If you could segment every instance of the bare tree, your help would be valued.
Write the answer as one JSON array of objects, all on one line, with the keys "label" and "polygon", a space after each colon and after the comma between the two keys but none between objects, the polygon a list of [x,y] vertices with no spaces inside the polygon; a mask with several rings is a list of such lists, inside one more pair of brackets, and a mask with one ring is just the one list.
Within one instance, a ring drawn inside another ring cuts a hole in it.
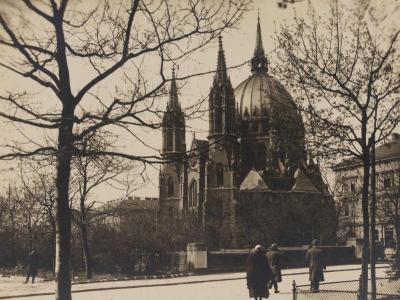
[{"label": "bare tree", "polygon": [[[72,166],[72,191],[76,186],[76,192],[74,192],[71,198],[72,202],[72,219],[79,228],[81,236],[82,247],[85,264],[86,278],[90,280],[93,276],[93,260],[90,252],[89,237],[89,228],[91,223],[114,213],[114,210],[99,210],[97,207],[100,202],[90,197],[95,189],[105,184],[111,185],[115,189],[124,190],[124,194],[129,195],[136,186],[133,180],[129,178],[129,171],[131,176],[136,170],[133,163],[130,164],[122,159],[108,156],[100,158],[97,156],[78,156],[73,159]],[[109,134],[104,133],[99,135],[91,135],[85,138],[79,146],[81,153],[96,151],[109,151],[113,148],[110,139]]]},{"label": "bare tree", "polygon": [[41,221],[48,225],[50,230],[49,235],[49,242],[51,257],[53,275],[55,275],[55,261],[56,229],[55,206],[56,208],[56,189],[53,175],[54,169],[53,161],[42,163],[39,161],[31,161],[33,162],[21,161],[21,173],[20,177],[22,184],[22,189],[25,195],[37,203],[42,214],[41,217]]},{"label": "bare tree", "polygon": [[[160,96],[165,94],[164,84],[169,80],[164,73],[166,68],[203,48],[225,29],[234,26],[240,19],[248,4],[248,0],[212,1],[190,0],[173,5],[164,0],[101,1],[93,8],[87,3],[64,0],[53,0],[43,1],[23,0],[21,5],[2,5],[0,17],[0,43],[8,57],[1,57],[0,65],[3,69],[30,80],[46,92],[39,95],[28,94],[22,86],[19,91],[4,93],[0,96],[3,104],[0,116],[13,122],[47,131],[48,137],[55,139],[54,146],[49,146],[40,139],[35,139],[29,134],[24,135],[31,143],[8,145],[12,151],[1,156],[3,160],[38,155],[56,156],[56,188],[57,192],[56,211],[56,299],[71,300],[70,252],[71,222],[69,187],[72,157],[81,154],[75,144],[90,134],[106,127],[123,130],[142,143],[135,130],[142,128],[158,128],[161,122],[150,119],[157,114]],[[117,156],[148,163],[160,162],[159,156],[140,153],[136,146],[130,151],[91,151],[83,155]],[[101,88],[108,82],[107,91],[111,91],[112,77],[123,79],[113,93],[101,93]],[[75,84],[74,79],[82,75],[85,67],[89,70],[86,77]]]},{"label": "bare tree", "polygon": [[371,22],[367,12],[372,12],[362,5],[341,7],[336,0],[328,16],[321,19],[311,7],[309,13],[309,21],[297,17],[293,26],[284,25],[277,35],[278,47],[278,61],[276,74],[282,74],[287,85],[297,96],[306,118],[306,126],[313,136],[310,140],[315,150],[326,157],[348,156],[361,161],[363,166],[362,206],[363,216],[363,235],[364,239],[362,260],[363,294],[367,293],[368,281],[369,236],[370,225],[368,201],[370,176],[371,148],[391,134],[399,123],[398,113],[400,108],[399,91],[400,86],[399,69],[399,28],[392,29],[387,35],[377,34],[388,30],[382,30],[376,22]]}]

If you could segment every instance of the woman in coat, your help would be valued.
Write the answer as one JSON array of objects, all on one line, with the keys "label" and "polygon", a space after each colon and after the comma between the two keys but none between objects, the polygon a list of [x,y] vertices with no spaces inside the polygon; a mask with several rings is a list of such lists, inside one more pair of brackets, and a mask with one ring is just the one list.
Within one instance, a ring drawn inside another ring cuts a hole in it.
[{"label": "woman in coat", "polygon": [[258,300],[264,298],[269,298],[268,283],[272,278],[272,273],[265,255],[265,252],[261,245],[257,245],[254,249],[253,253],[250,254],[246,262],[247,282],[247,286],[249,290],[250,297]]},{"label": "woman in coat", "polygon": [[269,288],[273,288],[271,287],[274,286],[274,291],[275,293],[279,293],[278,286],[278,282],[282,282],[281,267],[281,260],[282,252],[278,249],[278,245],[274,242],[271,246],[271,250],[267,252],[266,257],[272,272],[272,279],[270,283]]}]

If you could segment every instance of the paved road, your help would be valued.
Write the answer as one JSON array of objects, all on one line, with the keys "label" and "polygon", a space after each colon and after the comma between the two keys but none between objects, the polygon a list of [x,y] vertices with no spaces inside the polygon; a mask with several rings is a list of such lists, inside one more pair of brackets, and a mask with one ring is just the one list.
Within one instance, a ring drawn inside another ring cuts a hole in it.
[{"label": "paved road", "polygon": [[[248,299],[248,293],[243,273],[231,273],[229,274],[203,275],[180,278],[150,280],[130,281],[74,285],[73,300],[79,300],[165,300],[214,300],[222,299],[237,300]],[[291,284],[294,279],[299,284],[308,284],[308,274],[295,275],[294,273],[307,271],[305,269],[284,271],[283,281],[280,285],[281,294],[272,294],[270,298],[278,300],[291,299]],[[340,281],[357,279],[360,273],[360,270],[346,270],[348,271],[326,273],[326,281]],[[41,295],[32,297],[21,297],[16,299],[25,300],[51,300],[55,297],[51,295]],[[378,276],[384,276],[384,269],[378,269]],[[343,266],[341,267],[332,267],[330,270],[348,268]],[[14,295],[19,294],[14,291]]]}]

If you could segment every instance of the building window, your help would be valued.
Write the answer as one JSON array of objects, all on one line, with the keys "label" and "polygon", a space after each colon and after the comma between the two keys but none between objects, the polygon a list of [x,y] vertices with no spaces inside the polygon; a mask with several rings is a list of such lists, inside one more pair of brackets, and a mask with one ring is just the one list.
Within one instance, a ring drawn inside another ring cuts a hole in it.
[{"label": "building window", "polygon": [[168,197],[170,197],[174,196],[174,182],[172,177],[168,177],[167,182],[167,193]]},{"label": "building window", "polygon": [[344,207],[344,212],[345,216],[349,216],[350,214],[350,206],[347,202]]},{"label": "building window", "polygon": [[382,174],[383,180],[383,187],[386,188],[390,188],[394,186],[394,172],[388,172],[384,174]]},{"label": "building window", "polygon": [[354,182],[351,182],[350,187],[351,192],[354,193],[356,191],[356,187]]},{"label": "building window", "polygon": [[223,167],[221,163],[218,163],[216,167],[216,182],[218,187],[220,187],[224,185],[224,172]]},{"label": "building window", "polygon": [[198,206],[198,201],[197,186],[197,182],[196,180],[192,180],[192,181],[189,188],[189,208],[196,207]]}]

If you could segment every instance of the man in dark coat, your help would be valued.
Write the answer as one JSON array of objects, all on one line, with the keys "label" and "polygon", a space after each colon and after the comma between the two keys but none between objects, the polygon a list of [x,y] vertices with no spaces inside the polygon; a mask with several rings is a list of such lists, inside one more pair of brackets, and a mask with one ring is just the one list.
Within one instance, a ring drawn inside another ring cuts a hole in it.
[{"label": "man in dark coat", "polygon": [[269,285],[269,288],[273,288],[271,287],[274,286],[274,291],[275,293],[279,293],[278,286],[278,282],[282,282],[281,269],[281,259],[282,253],[279,249],[277,244],[273,243],[271,246],[271,250],[266,253],[267,260],[272,272],[272,279]]},{"label": "man in dark coat", "polygon": [[247,286],[249,290],[250,297],[252,297],[257,300],[264,298],[269,298],[268,283],[272,278],[272,273],[265,255],[265,252],[261,245],[257,245],[254,249],[253,253],[250,254],[246,262],[247,282]]},{"label": "man in dark coat", "polygon": [[32,250],[28,256],[27,261],[28,266],[28,270],[26,279],[26,283],[28,283],[30,277],[32,277],[32,283],[34,283],[38,268],[39,264],[39,257],[34,248]]},{"label": "man in dark coat", "polygon": [[313,240],[311,248],[308,249],[306,255],[306,260],[309,265],[309,279],[311,283],[311,292],[319,292],[319,282],[324,280],[324,271],[326,267],[323,256],[323,251],[317,246],[319,245],[318,240]]}]

